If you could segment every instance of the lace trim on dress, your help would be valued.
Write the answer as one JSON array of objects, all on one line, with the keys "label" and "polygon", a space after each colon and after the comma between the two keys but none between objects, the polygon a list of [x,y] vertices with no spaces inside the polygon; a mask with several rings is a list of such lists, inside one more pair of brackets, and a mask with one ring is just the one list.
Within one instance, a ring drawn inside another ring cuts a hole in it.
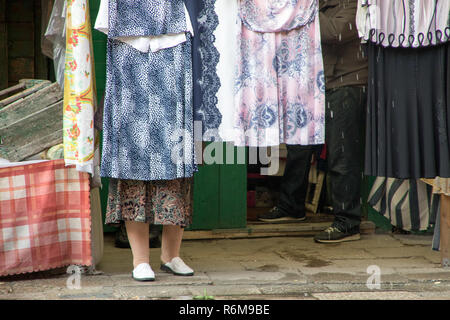
[{"label": "lace trim on dress", "polygon": [[222,122],[222,115],[218,108],[218,101],[217,94],[221,86],[221,82],[216,70],[220,59],[220,53],[214,44],[216,40],[214,34],[219,24],[219,19],[215,9],[215,0],[204,0],[204,6],[198,17],[199,28],[198,33],[201,43],[199,49],[202,60],[202,71],[200,80],[200,84],[202,95],[202,102],[200,108],[196,110],[195,119],[202,119],[204,133],[210,130],[217,130]]}]

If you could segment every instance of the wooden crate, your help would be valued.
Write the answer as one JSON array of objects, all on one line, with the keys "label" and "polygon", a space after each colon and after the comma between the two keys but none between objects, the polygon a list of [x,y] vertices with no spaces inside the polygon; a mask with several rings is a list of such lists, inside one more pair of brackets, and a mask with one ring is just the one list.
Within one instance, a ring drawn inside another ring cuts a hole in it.
[{"label": "wooden crate", "polygon": [[39,153],[52,146],[59,144],[63,142],[63,92],[57,83],[52,83],[46,80],[31,80],[26,79],[20,80],[19,84],[4,90],[0,92],[0,98],[17,91],[15,94],[0,101],[0,157],[13,162],[20,161]]},{"label": "wooden crate", "polygon": [[311,165],[309,176],[309,181],[307,189],[306,201],[305,206],[307,210],[313,213],[317,213],[319,208],[320,200],[325,180],[326,175],[324,171],[317,170],[317,164]]}]

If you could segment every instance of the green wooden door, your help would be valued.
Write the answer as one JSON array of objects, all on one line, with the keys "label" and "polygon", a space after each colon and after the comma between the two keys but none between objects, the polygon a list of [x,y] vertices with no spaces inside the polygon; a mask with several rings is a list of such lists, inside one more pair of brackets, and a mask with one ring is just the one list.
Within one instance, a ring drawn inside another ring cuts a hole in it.
[{"label": "green wooden door", "polygon": [[[96,82],[97,100],[100,104],[105,92],[106,80],[106,35],[94,29],[95,21],[99,10],[100,0],[92,0],[89,2],[90,8],[90,12],[91,24],[93,31],[92,33],[93,37],[94,57],[95,73]],[[108,193],[109,179],[102,178],[102,188],[100,192],[101,198],[101,204],[103,216],[103,220],[104,222],[106,209]],[[111,232],[117,229],[104,224],[104,232]]]},{"label": "green wooden door", "polygon": [[[194,175],[194,204],[193,223],[189,230],[208,230],[222,228],[241,228],[246,226],[246,195],[247,189],[246,170],[246,164],[211,164],[209,165],[201,165],[198,172]],[[100,102],[105,93],[106,77],[106,37],[103,33],[93,30],[93,38],[96,85],[98,100]],[[103,187],[101,193],[103,220],[105,215],[108,195],[108,179],[102,178]],[[93,27],[99,8],[100,0],[90,0],[91,23]],[[105,225],[104,228],[105,232],[110,232],[116,229]]]},{"label": "green wooden door", "polygon": [[200,166],[198,171],[194,177],[194,203],[193,224],[190,229],[195,230],[225,229],[232,228],[242,228],[246,226],[247,214],[247,168],[246,164],[237,164],[237,153],[238,148],[233,148],[232,164],[226,164],[227,150],[225,143],[214,143],[216,148],[222,148],[223,152],[223,164],[205,164]]}]

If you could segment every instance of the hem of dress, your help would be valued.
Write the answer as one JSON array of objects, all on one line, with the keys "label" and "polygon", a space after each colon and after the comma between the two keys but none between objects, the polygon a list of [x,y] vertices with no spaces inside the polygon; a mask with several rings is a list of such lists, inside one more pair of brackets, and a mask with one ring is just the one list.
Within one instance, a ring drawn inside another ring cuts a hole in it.
[{"label": "hem of dress", "polygon": [[402,175],[396,176],[392,174],[386,174],[386,172],[381,173],[379,172],[373,173],[375,172],[368,172],[371,170],[364,170],[364,176],[381,177],[387,178],[402,179],[406,180],[413,179],[417,180],[420,179],[433,179],[437,177],[440,177],[444,179],[450,179],[450,172],[447,177],[447,175],[434,174],[430,175],[421,175],[417,176],[413,175]]},{"label": "hem of dress", "polygon": [[144,223],[148,223],[151,225],[155,225],[166,226],[164,225],[173,226],[178,226],[182,228],[187,228],[191,226],[192,224],[192,222],[186,224],[172,223],[157,223],[150,221],[138,221],[126,219],[119,219],[115,222],[107,221],[105,221],[105,225],[113,227],[120,227],[122,223],[123,223],[127,221]]},{"label": "hem of dress", "polygon": [[102,173],[100,175],[101,178],[113,179],[122,180],[145,181],[169,181],[183,179],[189,179],[194,177],[195,172],[199,171],[198,170],[197,168],[197,170],[192,172],[192,174],[184,175],[186,176],[181,176],[165,178],[146,178],[138,177],[140,178],[134,177],[124,177],[119,175],[115,175]]}]

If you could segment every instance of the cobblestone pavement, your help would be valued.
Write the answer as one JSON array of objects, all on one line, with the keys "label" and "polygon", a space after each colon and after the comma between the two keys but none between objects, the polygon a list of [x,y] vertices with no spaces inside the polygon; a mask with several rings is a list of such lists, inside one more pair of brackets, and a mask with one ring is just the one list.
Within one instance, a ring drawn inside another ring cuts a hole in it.
[{"label": "cobblestone pavement", "polygon": [[97,268],[101,275],[82,275],[77,279],[75,275],[69,275],[62,269],[46,272],[0,278],[0,299],[102,300],[141,299],[195,299],[206,295],[218,299],[260,300],[265,299],[306,299],[310,300],[345,299],[450,299],[450,270],[441,267],[439,252],[431,251],[431,235],[398,235],[388,233],[362,236],[360,241],[326,245],[314,243],[312,237],[283,237],[248,239],[202,240],[183,241],[181,258],[197,272],[191,277],[174,276],[159,271],[159,261],[160,249],[152,248],[150,252],[152,268],[156,271],[156,281],[143,283],[131,279],[131,250],[115,248],[112,235],[105,235],[104,258]]}]

